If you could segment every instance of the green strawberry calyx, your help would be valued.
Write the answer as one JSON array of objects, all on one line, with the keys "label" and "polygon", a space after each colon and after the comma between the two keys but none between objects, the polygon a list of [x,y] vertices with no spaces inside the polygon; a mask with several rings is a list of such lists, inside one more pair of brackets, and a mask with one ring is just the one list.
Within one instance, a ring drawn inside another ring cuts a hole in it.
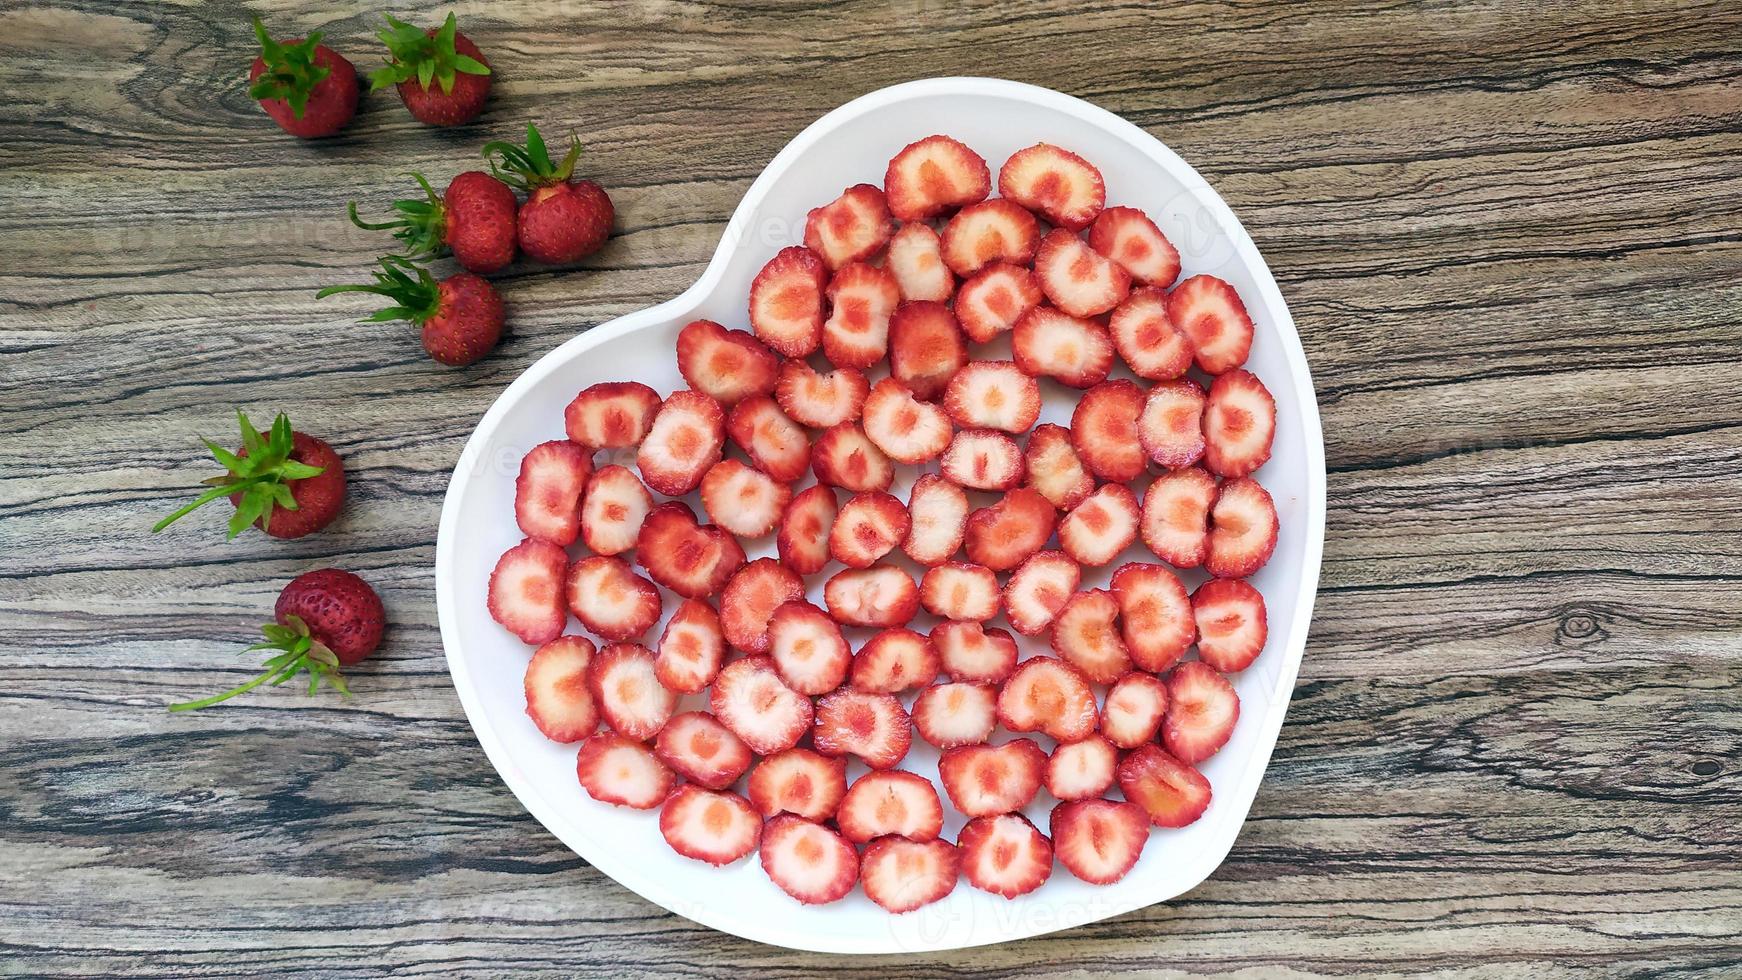
[{"label": "green strawberry calyx", "polygon": [[348,292],[362,292],[386,297],[392,304],[358,321],[366,323],[406,320],[421,324],[437,315],[441,303],[440,285],[427,270],[403,256],[389,255],[379,259],[381,270],[371,273],[375,282],[368,284],[350,284],[327,287],[317,293],[317,299]]},{"label": "green strawberry calyx", "polygon": [[414,80],[427,91],[434,81],[445,94],[451,94],[457,73],[483,76],[491,74],[490,68],[479,61],[456,51],[455,40],[457,32],[455,16],[450,12],[439,30],[432,36],[422,29],[387,15],[388,27],[378,33],[390,55],[388,64],[370,74],[371,91]]},{"label": "green strawberry calyx", "polygon": [[349,219],[359,228],[375,231],[388,230],[401,243],[403,256],[412,259],[433,258],[445,253],[445,224],[446,210],[443,202],[422,174],[411,171],[410,175],[426,193],[424,198],[403,199],[392,202],[391,208],[398,216],[382,222],[368,222],[360,218],[355,201],[349,204]]},{"label": "green strawberry calyx", "polygon": [[252,24],[260,46],[260,57],[266,68],[250,85],[249,96],[257,100],[281,99],[288,103],[295,118],[301,119],[313,88],[330,75],[331,69],[315,62],[316,52],[323,34],[315,32],[298,44],[288,45],[272,40],[261,22],[257,17]]},{"label": "green strawberry calyx", "polygon": [[521,191],[530,191],[538,187],[563,183],[572,175],[581,150],[578,139],[571,134],[569,150],[559,161],[553,161],[544,140],[534,124],[528,124],[525,144],[521,145],[508,141],[492,141],[484,145],[483,152],[494,175],[505,183]]},{"label": "green strawberry calyx", "polygon": [[243,652],[273,650],[278,652],[265,661],[263,671],[251,680],[221,693],[197,700],[172,704],[167,710],[174,712],[198,710],[232,698],[264,684],[278,686],[305,672],[309,677],[307,694],[314,695],[323,682],[348,697],[350,692],[342,675],[338,658],[325,644],[311,636],[308,626],[299,616],[286,614],[284,623],[273,622],[262,625],[264,640],[247,648]]},{"label": "green strawberry calyx", "polygon": [[240,498],[228,526],[227,539],[233,539],[245,529],[263,519],[268,520],[274,508],[297,510],[299,506],[289,485],[293,481],[310,478],[325,472],[325,468],[305,464],[292,458],[294,443],[291,423],[284,413],[277,415],[267,435],[262,436],[242,411],[238,410],[244,453],[234,453],[209,440],[202,440],[227,473],[203,481],[208,488],[195,499],[156,523],[151,530],[157,533],[187,514],[216,499],[239,494]]}]

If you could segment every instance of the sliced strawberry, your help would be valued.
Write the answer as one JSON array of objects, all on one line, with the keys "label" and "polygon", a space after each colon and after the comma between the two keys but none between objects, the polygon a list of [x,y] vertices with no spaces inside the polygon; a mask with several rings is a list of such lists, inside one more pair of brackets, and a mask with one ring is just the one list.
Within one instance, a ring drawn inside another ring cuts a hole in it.
[{"label": "sliced strawberry", "polygon": [[634,547],[646,516],[653,507],[652,497],[631,469],[614,464],[602,467],[593,473],[588,482],[580,513],[580,537],[587,548],[599,555],[617,555]]},{"label": "sliced strawberry", "polygon": [[1109,885],[1123,878],[1140,858],[1150,830],[1148,815],[1133,803],[1100,799],[1085,799],[1061,804],[1051,812],[1049,828],[1057,859],[1076,877],[1092,884]]},{"label": "sliced strawberry", "polygon": [[1045,784],[1049,793],[1061,800],[1083,799],[1100,796],[1113,784],[1119,753],[1112,743],[1096,733],[1081,740],[1059,744],[1048,760],[1045,773]]},{"label": "sliced strawberry", "polygon": [[871,771],[857,780],[848,789],[839,807],[835,822],[846,840],[863,844],[875,838],[892,835],[923,842],[937,839],[942,828],[943,814],[941,801],[934,786],[928,779],[909,771]]},{"label": "sliced strawberry", "polygon": [[837,573],[826,582],[824,590],[825,603],[833,619],[844,625],[883,627],[903,626],[918,612],[919,600],[918,587],[907,571],[897,566],[883,564],[864,569],[850,569]]},{"label": "sliced strawberry", "polygon": [[1054,225],[1074,231],[1088,227],[1103,210],[1105,199],[1105,184],[1099,170],[1076,154],[1053,145],[1039,143],[1014,153],[1007,160],[999,172],[998,185],[1000,195],[1038,213]]},{"label": "sliced strawberry", "polygon": [[965,429],[956,432],[940,461],[941,472],[946,478],[960,486],[979,490],[1010,490],[1023,480],[1023,459],[1020,447],[1007,434],[991,429]]},{"label": "sliced strawberry", "polygon": [[560,743],[572,743],[593,734],[598,725],[598,710],[587,684],[587,672],[596,649],[593,643],[583,636],[569,635],[559,637],[539,647],[529,661],[524,680],[526,712],[536,726],[547,738]]},{"label": "sliced strawberry", "polygon": [[660,731],[655,743],[655,753],[662,762],[689,781],[712,790],[721,790],[731,785],[748,770],[753,760],[752,752],[737,736],[706,712],[692,711],[674,715]]},{"label": "sliced strawberry", "polygon": [[829,269],[838,269],[852,262],[868,259],[881,250],[893,234],[894,224],[882,189],[872,184],[859,184],[848,188],[831,203],[809,211],[804,234],[804,245],[820,256]]},{"label": "sliced strawberry", "polygon": [[911,726],[908,714],[892,694],[875,694],[844,688],[817,698],[812,741],[817,750],[827,755],[855,755],[872,769],[887,769],[897,764],[908,752],[911,742]]},{"label": "sliced strawberry", "polygon": [[1012,335],[1012,350],[1015,363],[1027,374],[1050,377],[1069,387],[1087,389],[1104,381],[1112,367],[1115,352],[1107,330],[1092,321],[1076,318],[1049,306],[1036,307],[1016,321]]},{"label": "sliced strawberry", "polygon": [[800,576],[818,573],[829,562],[828,541],[838,509],[835,493],[830,487],[821,484],[811,486],[794,496],[782,516],[776,541],[780,560]]},{"label": "sliced strawberry", "polygon": [[1194,765],[1214,755],[1228,740],[1238,719],[1240,705],[1238,694],[1226,678],[1209,665],[1200,661],[1189,661],[1179,665],[1169,677],[1167,684],[1169,699],[1161,729],[1162,743],[1171,754],[1182,762]]},{"label": "sliced strawberry", "polygon": [[834,818],[846,790],[845,759],[828,757],[806,748],[790,748],[764,757],[751,771],[747,784],[748,796],[756,810],[766,818],[782,813],[791,813],[809,820],[819,821]]},{"label": "sliced strawberry", "polygon": [[1003,596],[1007,619],[1014,630],[1023,635],[1036,635],[1046,630],[1060,610],[1071,597],[1079,584],[1081,571],[1078,565],[1060,551],[1041,551],[1032,556],[1014,571],[1006,584]]},{"label": "sliced strawberry", "polygon": [[1009,632],[1000,628],[986,628],[981,623],[970,621],[951,621],[938,624],[931,630],[930,637],[939,654],[944,672],[957,681],[979,684],[997,684],[1003,682],[1015,669],[1018,650],[1014,639]]},{"label": "sliced strawberry", "polygon": [[1046,754],[1032,739],[1020,738],[1000,745],[972,744],[948,749],[940,755],[938,763],[939,778],[952,802],[961,813],[969,817],[1009,813],[1022,809],[1032,801],[1040,788],[1047,759]]},{"label": "sliced strawberry", "polygon": [[1070,429],[1047,422],[1036,427],[1030,435],[1025,452],[1026,485],[1038,492],[1061,511],[1069,511],[1095,490],[1095,480],[1085,468],[1072,443]]},{"label": "sliced strawberry", "polygon": [[1043,297],[1039,284],[1028,267],[993,261],[964,282],[956,293],[953,308],[964,334],[974,343],[988,343],[1000,334],[1010,330],[1019,319],[1039,304]]},{"label": "sliced strawberry", "polygon": [[794,246],[782,249],[758,272],[751,285],[749,299],[749,321],[755,336],[775,352],[788,358],[803,358],[816,350],[820,343],[824,318],[824,290],[829,275],[823,261],[815,252],[803,247]]},{"label": "sliced strawberry", "polygon": [[1138,436],[1143,451],[1150,461],[1170,470],[1190,466],[1203,457],[1205,449],[1202,420],[1206,400],[1203,389],[1189,377],[1159,383],[1149,391],[1137,424]]},{"label": "sliced strawberry", "polygon": [[791,748],[802,738],[812,721],[813,713],[811,699],[787,687],[782,681],[772,661],[767,656],[750,656],[729,663],[720,672],[709,693],[710,707],[716,718],[759,755],[768,755]]},{"label": "sliced strawberry", "polygon": [[1056,658],[1037,656],[1022,662],[1001,689],[998,701],[998,713],[1001,725],[1013,732],[1042,732],[1062,742],[1079,740],[1094,731],[1098,720],[1094,696],[1087,680],[1074,666]]},{"label": "sliced strawberry", "polygon": [[585,489],[593,468],[592,452],[565,439],[537,444],[523,459],[515,487],[515,514],[517,523],[525,536],[546,540],[561,546],[572,544],[580,534],[580,510]]},{"label": "sliced strawberry", "polygon": [[1112,314],[1108,322],[1108,328],[1115,349],[1136,376],[1151,380],[1170,380],[1182,376],[1193,364],[1193,349],[1190,339],[1174,325],[1168,314],[1165,294],[1158,286],[1134,289]]},{"label": "sliced strawberry", "polygon": [[882,631],[866,642],[852,658],[850,684],[856,690],[871,693],[897,693],[931,684],[941,669],[939,656],[927,636],[905,628],[890,628]]},{"label": "sliced strawberry", "polygon": [[636,559],[655,582],[686,598],[701,599],[715,595],[744,563],[746,555],[734,536],[715,525],[699,525],[689,507],[680,501],[672,501],[655,507],[646,516],[636,542]]},{"label": "sliced strawberry", "polygon": [[762,828],[760,861],[771,881],[796,900],[805,904],[825,904],[839,900],[852,890],[858,875],[858,856],[853,846],[840,835],[824,826],[790,814],[782,814],[769,819]]},{"label": "sliced strawberry", "polygon": [[1240,297],[1230,284],[1214,276],[1198,275],[1182,281],[1167,294],[1167,307],[1171,321],[1190,338],[1197,366],[1208,374],[1219,375],[1242,365],[1249,354],[1255,331],[1254,325]]},{"label": "sliced strawberry", "polygon": [[1262,651],[1267,640],[1267,615],[1264,599],[1256,589],[1242,579],[1214,579],[1199,586],[1192,596],[1192,609],[1198,633],[1199,660],[1224,673],[1239,672],[1249,666]]},{"label": "sliced strawberry", "polygon": [[701,484],[701,497],[704,508],[715,523],[741,538],[754,538],[767,534],[778,522],[790,499],[791,489],[786,483],[776,481],[765,473],[733,459],[723,459],[708,470]]},{"label": "sliced strawberry", "polygon": [[943,619],[963,621],[984,622],[997,617],[1001,601],[1000,585],[996,576],[990,569],[975,564],[950,561],[928,568],[920,583],[921,605],[929,612]]},{"label": "sliced strawberry", "polygon": [[769,654],[784,683],[793,690],[806,695],[824,694],[839,687],[846,678],[852,658],[850,649],[837,624],[822,610],[801,599],[785,602],[771,613],[768,626]]},{"label": "sliced strawberry", "polygon": [[683,694],[702,692],[714,679],[724,660],[726,645],[717,614],[707,603],[692,599],[684,599],[668,621],[658,643],[655,659],[655,675],[659,682],[669,690]]},{"label": "sliced strawberry", "polygon": [[885,266],[895,275],[903,301],[948,301],[955,292],[955,278],[943,261],[941,239],[935,230],[923,223],[910,223],[902,226],[890,240]]},{"label": "sliced strawberry", "polygon": [[1111,588],[1120,605],[1123,637],[1132,659],[1139,668],[1158,675],[1175,664],[1195,639],[1196,632],[1186,591],[1176,575],[1164,566],[1133,562],[1120,567],[1112,577]]},{"label": "sliced strawberry", "polygon": [[719,404],[701,392],[684,390],[672,393],[661,407],[637,452],[637,465],[644,483],[651,489],[667,496],[681,496],[695,489],[708,469],[720,459],[725,437],[725,416]]},{"label": "sliced strawberry", "polygon": [[565,430],[569,439],[587,449],[625,448],[636,445],[644,438],[661,404],[661,398],[655,390],[640,382],[605,382],[592,385],[579,393],[565,409]]},{"label": "sliced strawberry", "polygon": [[765,557],[749,562],[733,575],[721,592],[719,603],[723,635],[734,648],[753,654],[763,654],[769,650],[768,625],[775,609],[787,602],[804,597],[805,587],[802,578],[775,559]]},{"label": "sliced strawberry", "polygon": [[1121,677],[1108,688],[1101,714],[1100,730],[1107,739],[1119,748],[1130,749],[1153,740],[1169,707],[1168,685],[1152,674],[1134,671]]},{"label": "sliced strawberry", "polygon": [[678,777],[656,757],[652,750],[641,743],[610,732],[600,732],[589,737],[582,743],[577,754],[577,776],[582,787],[591,797],[604,803],[638,809],[651,809],[657,807],[668,798],[678,782]]},{"label": "sliced strawberry", "polygon": [[1208,515],[1219,491],[1215,479],[1199,467],[1190,467],[1165,474],[1155,480],[1146,491],[1142,506],[1140,532],[1145,544],[1160,558],[1178,568],[1192,568],[1201,565],[1208,552]]},{"label": "sliced strawberry", "polygon": [[632,643],[614,643],[604,646],[594,658],[588,673],[588,681],[591,692],[606,723],[622,737],[644,742],[654,737],[670,718],[676,707],[677,695],[663,686],[657,679],[653,654],[641,645]]},{"label": "sliced strawberry", "polygon": [[1014,898],[1039,888],[1050,875],[1053,863],[1053,853],[1050,841],[1024,817],[1017,814],[978,817],[969,821],[960,832],[958,845],[963,876],[975,887],[1008,898]]},{"label": "sliced strawberry", "polygon": [[493,569],[488,586],[487,604],[493,619],[524,642],[537,645],[556,639],[562,632],[567,620],[567,612],[564,602],[563,583],[567,570],[567,556],[561,547],[546,541],[529,538],[506,551]]},{"label": "sliced strawberry", "polygon": [[855,422],[844,422],[821,432],[812,445],[811,465],[820,483],[843,488],[852,492],[880,491],[889,489],[894,477],[894,464],[866,435]]},{"label": "sliced strawberry", "polygon": [[945,562],[958,551],[962,544],[968,512],[968,502],[964,490],[936,474],[925,474],[918,477],[911,488],[907,507],[910,518],[910,530],[902,546],[905,553],[918,564],[929,566]]},{"label": "sliced strawberry", "polygon": [[1072,232],[1060,228],[1052,231],[1040,242],[1034,261],[1034,273],[1047,300],[1059,310],[1073,317],[1090,317],[1109,312],[1124,301],[1130,290],[1130,278],[1124,269],[1091,248]]},{"label": "sliced strawberry", "polygon": [[854,494],[840,509],[829,536],[829,549],[832,557],[849,568],[868,568],[890,552],[908,535],[911,521],[905,507],[898,498],[882,491]]},{"label": "sliced strawberry", "polygon": [[890,320],[888,357],[891,376],[903,383],[921,400],[932,400],[942,393],[951,378],[968,360],[966,341],[953,314],[948,307],[939,302],[913,301],[904,303],[896,309]]},{"label": "sliced strawberry", "polygon": [[1006,493],[1004,497],[993,505],[973,511],[966,522],[965,545],[969,560],[998,572],[1012,569],[1040,550],[1051,536],[1057,522],[1057,514],[1048,500],[1032,489],[1016,488]]},{"label": "sliced strawberry", "polygon": [[959,682],[948,682],[925,688],[915,700],[912,709],[912,721],[923,740],[941,749],[985,743],[996,724],[996,689],[990,686]]},{"label": "sliced strawberry", "polygon": [[1125,484],[1107,484],[1102,486],[1066,515],[1058,525],[1060,545],[1064,552],[1081,565],[1096,567],[1108,564],[1137,539],[1140,521],[1140,509],[1137,499]]},{"label": "sliced strawberry", "polygon": [[820,373],[803,360],[789,360],[784,362],[779,372],[775,395],[778,405],[788,417],[804,426],[823,429],[858,419],[870,387],[863,373],[855,369],[838,368],[826,374]]},{"label": "sliced strawberry", "polygon": [[874,840],[867,846],[861,859],[859,877],[868,898],[887,911],[896,914],[908,912],[939,901],[951,893],[957,884],[959,872],[959,859],[957,846],[942,840],[915,841],[891,836]]},{"label": "sliced strawberry", "polygon": [[627,562],[613,556],[589,556],[576,562],[569,568],[566,585],[567,605],[586,629],[605,640],[625,640],[638,639],[657,622],[661,614],[661,600],[658,590],[652,582],[635,574]]},{"label": "sliced strawberry", "polygon": [[1141,746],[1127,754],[1120,762],[1117,772],[1118,783],[1126,799],[1144,809],[1152,825],[1169,828],[1184,827],[1196,821],[1208,806],[1212,796],[1210,783],[1195,768],[1178,760],[1153,743]]},{"label": "sliced strawberry", "polygon": [[676,344],[676,355],[679,371],[691,388],[711,397],[728,409],[749,395],[768,395],[774,390],[781,360],[760,341],[746,331],[728,330],[718,322],[699,318],[686,325],[679,333]]},{"label": "sliced strawberry", "polygon": [[949,444],[953,430],[948,415],[939,406],[917,399],[902,382],[891,377],[882,379],[872,389],[864,404],[862,423],[864,433],[885,455],[899,463],[915,464],[938,458]]},{"label": "sliced strawberry", "polygon": [[1211,513],[1211,526],[1203,568],[1217,578],[1243,578],[1251,575],[1268,562],[1275,549],[1279,527],[1278,518],[1272,498],[1260,484],[1247,476],[1223,482]]},{"label": "sliced strawberry", "polygon": [[1131,659],[1118,625],[1119,605],[1113,593],[1103,590],[1089,590],[1074,594],[1054,618],[1051,640],[1052,649],[1063,659],[1079,669],[1092,683],[1109,684],[1130,669]]},{"label": "sliced strawberry", "polygon": [[1095,220],[1089,232],[1088,245],[1123,268],[1135,283],[1160,287],[1170,286],[1178,276],[1181,268],[1179,252],[1148,216],[1140,210],[1127,207],[1111,207],[1105,209]]},{"label": "sliced strawberry", "polygon": [[1001,262],[1024,266],[1033,260],[1040,237],[1038,224],[1033,214],[1024,208],[1007,200],[993,199],[969,205],[955,213],[942,232],[942,253],[945,262],[957,276],[968,277],[991,263]]},{"label": "sliced strawberry", "polygon": [[730,864],[756,850],[761,835],[762,821],[744,798],[734,793],[713,791],[692,785],[682,785],[663,804],[660,815],[660,831],[672,849],[681,855],[716,866]]},{"label": "sliced strawberry", "polygon": [[1024,433],[1031,429],[1038,418],[1041,406],[1040,388],[1035,379],[1024,373],[1011,361],[980,361],[967,364],[951,380],[945,391],[943,404],[953,421],[962,427],[996,429],[1011,433]]},{"label": "sliced strawberry", "polygon": [[1226,478],[1247,476],[1265,463],[1270,457],[1275,428],[1276,412],[1274,398],[1258,378],[1243,369],[1234,369],[1217,377],[1211,385],[1202,418],[1202,429],[1205,441],[1204,464],[1209,471]]},{"label": "sliced strawberry", "polygon": [[742,449],[755,467],[776,481],[790,483],[800,479],[809,467],[811,456],[810,440],[804,429],[782,411],[774,399],[766,395],[754,395],[742,401],[732,409],[727,421],[726,430],[732,441]]},{"label": "sliced strawberry", "polygon": [[902,222],[918,222],[986,198],[991,188],[990,171],[984,159],[959,141],[943,135],[932,135],[906,146],[889,161],[883,184],[891,213]]},{"label": "sliced strawberry", "polygon": [[868,368],[880,362],[888,350],[890,317],[901,301],[899,286],[893,273],[881,268],[857,262],[843,267],[832,277],[827,288],[832,310],[822,329],[822,345],[825,356],[832,364],[842,368]]},{"label": "sliced strawberry", "polygon": [[1145,471],[1147,461],[1138,438],[1138,420],[1142,414],[1145,402],[1144,390],[1131,381],[1120,379],[1101,383],[1085,393],[1074,410],[1070,432],[1072,444],[1084,465],[1098,478],[1114,483],[1128,483]]}]

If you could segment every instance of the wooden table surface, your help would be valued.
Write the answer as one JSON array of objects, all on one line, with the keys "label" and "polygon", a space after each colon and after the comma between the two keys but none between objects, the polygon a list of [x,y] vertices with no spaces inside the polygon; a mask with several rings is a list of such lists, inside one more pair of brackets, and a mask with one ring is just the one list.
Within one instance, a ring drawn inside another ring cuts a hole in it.
[{"label": "wooden table surface", "polygon": [[[281,136],[243,92],[254,10],[281,36],[319,28],[363,69],[376,65],[375,15],[352,4],[151,4],[53,0],[0,7],[0,968],[0,975],[173,975],[437,973],[1059,976],[1109,972],[1735,975],[1742,970],[1742,74],[1742,5],[1713,3],[1268,4],[655,2],[635,5],[543,0],[461,4],[461,20],[500,72],[491,106],[479,124],[445,133],[415,124],[392,97],[371,97],[344,137],[311,146]],[[436,524],[449,470],[484,407],[529,363],[577,331],[680,292],[700,272],[740,194],[777,149],[823,111],[885,84],[937,74],[989,74],[1038,83],[1095,101],[1155,134],[1196,166],[1243,220],[1283,286],[1315,374],[1328,448],[1330,517],[1317,615],[1291,712],[1244,833],[1215,876],[1182,899],[1062,934],[954,954],[851,960],[785,951],[710,932],[648,904],[586,865],[527,816],[498,779],[467,726],[444,666],[431,589]],[[361,326],[314,290],[360,277],[383,241],[343,220],[347,199],[382,200],[412,167],[445,179],[530,120],[582,134],[585,172],[610,188],[621,218],[611,245],[574,271],[518,265],[497,279],[512,309],[512,337],[473,368],[437,367],[402,328]],[[228,438],[238,405],[263,420],[280,408],[345,454],[353,501],[333,528],[297,542],[222,537],[215,513],[154,538],[145,529],[209,471],[196,437]],[[237,654],[286,579],[327,563],[357,570],[380,588],[392,615],[391,639],[343,700],[278,691],[184,718],[163,705],[240,681],[254,662]],[[438,4],[400,2],[396,12],[434,23]]]}]

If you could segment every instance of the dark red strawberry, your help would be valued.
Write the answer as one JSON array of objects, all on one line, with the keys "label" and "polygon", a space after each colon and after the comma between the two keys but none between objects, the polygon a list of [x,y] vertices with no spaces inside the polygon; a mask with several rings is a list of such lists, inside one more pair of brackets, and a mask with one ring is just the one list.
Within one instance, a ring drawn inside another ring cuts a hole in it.
[{"label": "dark red strawberry", "polygon": [[430,125],[453,126],[470,122],[481,113],[491,87],[491,69],[485,56],[469,38],[458,32],[454,15],[450,13],[440,28],[425,30],[387,16],[388,28],[377,33],[390,52],[388,64],[370,74],[372,92],[395,84],[403,103],[414,117]]},{"label": "dark red strawberry", "polygon": [[501,336],[505,317],[501,298],[487,280],[468,272],[457,272],[438,282],[426,269],[395,255],[381,258],[381,271],[373,273],[375,283],[328,287],[316,294],[318,299],[345,292],[367,292],[388,298],[393,304],[360,321],[368,323],[405,319],[420,326],[423,346],[433,359],[448,365],[461,366],[476,362],[496,346]]},{"label": "dark red strawberry", "polygon": [[287,416],[279,413],[266,437],[258,433],[243,412],[238,411],[243,446],[234,454],[207,440],[207,446],[228,473],[204,481],[210,487],[194,500],[158,522],[152,529],[156,533],[202,505],[227,495],[236,509],[229,523],[228,539],[254,524],[275,538],[298,538],[327,526],[338,514],[345,497],[344,466],[335,451],[323,441],[292,430]]},{"label": "dark red strawberry", "polygon": [[349,208],[351,221],[361,229],[391,232],[401,244],[400,255],[413,260],[435,258],[450,250],[458,263],[468,271],[486,275],[506,267],[515,258],[518,202],[511,187],[484,171],[468,171],[455,177],[439,199],[422,173],[411,173],[424,192],[425,197],[396,200],[391,206],[396,215],[382,223],[361,220],[354,201]]},{"label": "dark red strawberry", "polygon": [[251,66],[249,95],[259,101],[263,110],[288,134],[307,139],[334,135],[346,126],[355,114],[359,96],[358,78],[353,63],[319,42],[322,36],[318,31],[305,39],[278,42],[271,39],[257,18],[253,26],[261,51]]},{"label": "dark red strawberry", "polygon": [[518,215],[518,240],[521,250],[530,258],[550,265],[574,262],[599,250],[609,237],[614,219],[614,206],[605,191],[594,181],[571,179],[581,149],[578,140],[571,136],[569,149],[560,161],[552,161],[543,138],[533,124],[528,125],[525,146],[506,141],[485,143],[484,154],[491,159],[492,171],[503,181],[528,193]]}]

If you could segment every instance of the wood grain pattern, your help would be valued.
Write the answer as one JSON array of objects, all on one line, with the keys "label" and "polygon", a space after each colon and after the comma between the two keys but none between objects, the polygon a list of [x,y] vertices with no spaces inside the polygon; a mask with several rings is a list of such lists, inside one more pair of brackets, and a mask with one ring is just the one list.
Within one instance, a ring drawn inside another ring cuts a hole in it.
[{"label": "wood grain pattern", "polygon": [[[375,96],[343,137],[311,147],[283,139],[244,95],[252,11],[283,35],[316,29],[367,68],[376,14],[356,4],[131,4],[52,0],[0,9],[0,567],[0,975],[156,976],[449,974],[1083,976],[1103,973],[1720,976],[1742,973],[1742,11],[1736,3],[1041,3],[513,0],[459,5],[460,17],[500,70],[492,106],[477,126],[435,133]],[[934,74],[989,74],[1049,85],[1123,113],[1191,160],[1238,212],[1284,285],[1319,386],[1332,478],[1323,589],[1296,700],[1246,830],[1218,874],[1181,900],[1030,942],[936,956],[847,960],[778,950],[713,933],[652,907],[584,864],[520,810],[476,745],[449,684],[434,623],[431,566],[440,497],[466,434],[502,385],[572,332],[679,292],[699,273],[746,185],[786,140],[823,111],[881,85]],[[579,272],[517,266],[502,276],[513,336],[478,366],[443,370],[395,328],[366,328],[312,297],[318,286],[359,277],[381,242],[342,220],[347,199],[379,199],[407,168],[449,177],[485,140],[533,121],[573,123],[588,144],[584,166],[617,200],[620,234]],[[290,544],[190,527],[155,540],[142,531],[205,472],[193,449],[239,405],[262,417],[283,406],[346,455],[354,503],[330,531]],[[348,702],[277,695],[183,719],[161,705],[243,677],[235,650],[288,577],[323,562],[341,562],[378,584],[393,616],[391,638]],[[418,0],[396,10],[432,22],[442,6]]]}]

